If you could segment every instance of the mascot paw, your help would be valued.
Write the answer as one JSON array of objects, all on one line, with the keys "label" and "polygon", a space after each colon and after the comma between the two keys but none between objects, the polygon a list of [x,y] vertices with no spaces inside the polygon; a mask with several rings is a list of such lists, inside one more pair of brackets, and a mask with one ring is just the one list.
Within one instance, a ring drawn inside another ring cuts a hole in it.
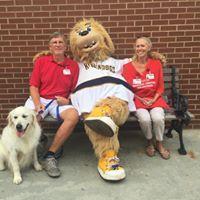
[{"label": "mascot paw", "polygon": [[119,162],[120,162],[119,158],[118,158],[113,150],[109,150],[111,151],[107,151],[99,160],[98,167],[98,171],[100,175],[104,180],[111,181],[119,181],[125,178],[125,170],[120,166]]},{"label": "mascot paw", "polygon": [[118,132],[118,127],[113,121],[110,117],[103,116],[101,117],[90,117],[86,118],[84,122],[88,127],[94,131],[99,134],[107,137],[111,137],[116,133]]}]

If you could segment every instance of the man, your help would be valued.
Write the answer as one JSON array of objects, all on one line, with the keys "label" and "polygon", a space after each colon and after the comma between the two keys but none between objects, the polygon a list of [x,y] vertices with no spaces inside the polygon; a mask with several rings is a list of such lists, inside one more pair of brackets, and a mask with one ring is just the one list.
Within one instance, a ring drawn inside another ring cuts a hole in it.
[{"label": "man", "polygon": [[57,165],[57,161],[55,157],[56,151],[62,146],[64,142],[69,136],[72,132],[79,119],[78,113],[72,105],[70,105],[69,97],[71,93],[75,87],[77,82],[79,71],[78,66],[76,62],[70,59],[65,56],[66,46],[66,41],[65,36],[58,32],[54,32],[49,39],[49,48],[51,55],[38,56],[34,63],[34,68],[30,78],[30,98],[26,101],[25,106],[29,108],[34,109],[38,114],[38,118],[39,120],[46,117],[49,113],[53,117],[63,121],[56,133],[52,143],[44,157],[44,168],[50,177],[59,177],[61,173]]}]

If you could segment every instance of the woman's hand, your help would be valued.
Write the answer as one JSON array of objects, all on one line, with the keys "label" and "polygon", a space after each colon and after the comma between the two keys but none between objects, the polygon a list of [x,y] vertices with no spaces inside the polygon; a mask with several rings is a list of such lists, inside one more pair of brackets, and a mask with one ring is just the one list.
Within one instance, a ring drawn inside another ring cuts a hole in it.
[{"label": "woman's hand", "polygon": [[155,101],[154,99],[144,98],[140,99],[142,100],[143,104],[147,106],[151,106]]},{"label": "woman's hand", "polygon": [[59,106],[65,105],[69,104],[69,100],[70,99],[66,98],[60,96],[56,96],[56,99]]}]

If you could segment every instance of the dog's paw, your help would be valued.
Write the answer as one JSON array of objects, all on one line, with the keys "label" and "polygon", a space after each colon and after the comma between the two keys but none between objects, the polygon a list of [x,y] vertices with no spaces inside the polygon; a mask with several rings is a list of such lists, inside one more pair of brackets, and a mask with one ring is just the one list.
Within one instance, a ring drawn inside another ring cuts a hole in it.
[{"label": "dog's paw", "polygon": [[18,185],[18,184],[22,183],[22,177],[18,176],[15,176],[13,180],[13,183]]},{"label": "dog's paw", "polygon": [[34,165],[35,170],[37,171],[41,171],[43,169],[41,165],[38,163]]}]

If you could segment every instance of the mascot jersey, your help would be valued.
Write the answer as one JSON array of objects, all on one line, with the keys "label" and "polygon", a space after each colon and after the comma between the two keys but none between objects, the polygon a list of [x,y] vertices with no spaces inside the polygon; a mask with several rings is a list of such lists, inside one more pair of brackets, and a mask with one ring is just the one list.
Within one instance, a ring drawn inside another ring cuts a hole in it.
[{"label": "mascot jersey", "polygon": [[130,111],[132,112],[136,110],[135,105],[133,101],[134,95],[129,85],[125,81],[121,74],[122,72],[123,65],[129,62],[129,59],[125,59],[121,60],[110,57],[103,61],[94,62],[90,64],[79,62],[79,76],[77,86],[74,92],[71,96],[71,100],[73,105],[78,111],[80,115],[83,113],[90,113],[95,105],[101,100],[108,97],[117,97],[127,102]]}]

